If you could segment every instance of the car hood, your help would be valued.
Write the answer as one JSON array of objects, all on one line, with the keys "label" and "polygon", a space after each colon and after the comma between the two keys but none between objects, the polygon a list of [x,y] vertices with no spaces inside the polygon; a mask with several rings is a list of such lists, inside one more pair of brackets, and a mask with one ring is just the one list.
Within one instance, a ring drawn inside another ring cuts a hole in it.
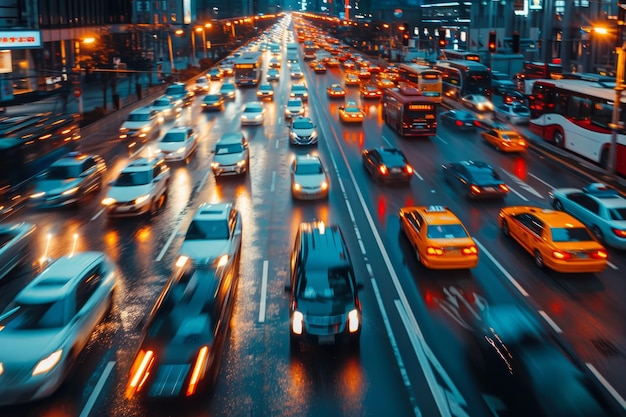
[{"label": "car hood", "polygon": [[7,368],[10,364],[23,366],[29,368],[35,366],[37,362],[44,358],[51,353],[61,347],[65,333],[57,329],[48,329],[44,330],[19,330],[17,331],[5,330],[0,334],[0,346],[2,346],[2,352],[0,355],[0,361],[4,363]]},{"label": "car hood", "polygon": [[303,108],[300,106],[286,106],[286,110],[292,112],[296,112],[301,110]]},{"label": "car hood", "polygon": [[152,188],[150,183],[145,185],[125,186],[112,186],[107,193],[107,197],[113,198],[119,202],[128,202],[137,198],[143,195],[150,193]]},{"label": "car hood", "polygon": [[294,175],[294,181],[301,185],[306,187],[319,186],[321,182],[326,180],[325,174],[316,174],[314,175]]},{"label": "car hood", "polygon": [[133,129],[141,129],[141,128],[150,126],[150,123],[145,121],[126,121],[122,124],[122,128]]},{"label": "car hood", "polygon": [[240,153],[232,153],[219,155],[215,155],[213,161],[225,165],[232,165],[244,159],[244,153],[242,152]]},{"label": "car hood", "polygon": [[186,147],[187,143],[188,142],[160,142],[158,146],[161,151],[168,152],[174,152],[183,147]]},{"label": "car hood", "polygon": [[68,189],[78,186],[81,182],[80,178],[73,178],[69,179],[50,180],[46,179],[38,181],[35,185],[34,190],[35,193],[39,192],[43,192],[53,194],[59,194]]},{"label": "car hood", "polygon": [[295,135],[300,136],[309,136],[313,134],[315,130],[314,128],[298,129],[293,128],[292,131]]},{"label": "car hood", "polygon": [[180,254],[188,257],[195,262],[210,262],[225,254],[228,254],[229,250],[229,240],[185,240],[182,245],[179,252]]},{"label": "car hood", "polygon": [[297,309],[305,315],[318,316],[336,316],[346,314],[354,308],[354,303],[352,299],[348,298],[339,300],[331,298],[320,298],[322,297],[312,300],[299,298],[297,304]]}]

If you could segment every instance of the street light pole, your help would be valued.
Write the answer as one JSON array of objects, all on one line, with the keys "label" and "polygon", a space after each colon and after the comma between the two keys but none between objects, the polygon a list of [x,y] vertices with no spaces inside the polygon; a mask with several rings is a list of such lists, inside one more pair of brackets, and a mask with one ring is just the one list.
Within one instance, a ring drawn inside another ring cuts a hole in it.
[{"label": "street light pole", "polygon": [[624,42],[621,47],[616,47],[617,60],[615,92],[615,97],[613,106],[612,119],[610,126],[612,131],[609,155],[607,163],[607,173],[610,175],[614,175],[616,171],[616,162],[617,139],[619,131],[623,128],[623,124],[620,124],[620,120],[621,100],[622,92],[625,88],[624,82],[626,59],[626,42]]},{"label": "street light pole", "polygon": [[195,31],[193,30],[191,30],[191,46],[192,52],[191,61],[191,65],[195,66],[196,64],[196,48],[195,35]]}]

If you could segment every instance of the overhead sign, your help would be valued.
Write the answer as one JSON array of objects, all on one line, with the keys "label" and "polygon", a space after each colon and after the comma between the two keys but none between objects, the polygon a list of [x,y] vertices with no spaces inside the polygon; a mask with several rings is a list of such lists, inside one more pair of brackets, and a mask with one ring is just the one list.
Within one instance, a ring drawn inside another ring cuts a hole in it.
[{"label": "overhead sign", "polygon": [[38,48],[42,48],[41,36],[41,32],[34,30],[18,30],[4,31],[0,30],[0,49],[15,49]]}]

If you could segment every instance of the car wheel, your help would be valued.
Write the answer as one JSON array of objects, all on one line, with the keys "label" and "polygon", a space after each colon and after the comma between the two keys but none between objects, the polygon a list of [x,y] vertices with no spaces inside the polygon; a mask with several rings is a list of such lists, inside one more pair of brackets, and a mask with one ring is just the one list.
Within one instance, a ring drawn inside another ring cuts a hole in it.
[{"label": "car wheel", "polygon": [[542,255],[540,251],[536,249],[535,248],[534,255],[534,261],[536,266],[540,268],[542,268],[544,267],[544,263]]},{"label": "car wheel", "polygon": [[159,203],[160,199],[156,199],[151,202],[151,203],[149,211],[149,216],[152,217],[156,216],[156,215],[158,212],[159,207]]},{"label": "car wheel", "polygon": [[590,229],[593,234],[600,242],[604,242],[604,239],[603,234],[601,230],[597,225],[593,225]]},{"label": "car wheel", "polygon": [[502,221],[501,229],[503,234],[508,237],[510,236],[510,230],[508,224],[509,223],[505,220]]},{"label": "car wheel", "polygon": [[557,210],[560,211],[564,211],[564,209],[563,205],[561,201],[557,199],[554,199],[552,203],[553,207]]},{"label": "car wheel", "polygon": [[554,145],[560,148],[564,147],[564,136],[562,132],[558,130],[556,131],[555,131],[553,139],[554,143]]}]

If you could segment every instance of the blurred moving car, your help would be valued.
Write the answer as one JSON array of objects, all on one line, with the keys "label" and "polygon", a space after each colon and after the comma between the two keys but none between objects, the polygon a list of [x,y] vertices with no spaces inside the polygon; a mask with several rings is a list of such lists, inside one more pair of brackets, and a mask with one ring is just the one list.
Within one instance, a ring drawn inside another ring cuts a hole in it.
[{"label": "blurred moving car", "polygon": [[526,99],[524,95],[520,92],[518,91],[505,91],[502,96],[502,102],[505,104],[511,104],[516,102],[523,105],[526,105]]},{"label": "blurred moving car", "polygon": [[329,85],[326,90],[327,90],[327,95],[331,98],[341,98],[345,97],[346,93],[345,89],[339,84],[335,83],[330,85]]},{"label": "blurred moving car", "polygon": [[289,142],[293,145],[313,145],[318,143],[318,134],[317,127],[310,118],[299,116],[294,119],[289,130]]},{"label": "blurred moving car", "polygon": [[607,266],[608,254],[604,247],[594,239],[589,231],[582,222],[564,212],[529,206],[513,206],[502,208],[499,215],[499,224],[503,234],[514,239],[529,253],[533,256],[536,265],[541,268],[546,267],[558,272],[569,273],[586,273],[601,272]]},{"label": "blurred moving car", "polygon": [[516,89],[516,85],[508,75],[508,74],[496,71],[491,71],[491,78],[492,90],[497,94],[502,94],[509,91],[513,91]]},{"label": "blurred moving car", "polygon": [[303,156],[296,156],[291,165],[291,182],[292,198],[297,199],[311,199],[328,198],[329,190],[329,178],[320,158],[315,155],[307,155]]},{"label": "blurred moving car", "polygon": [[378,99],[382,97],[382,92],[376,85],[366,84],[362,84],[360,88],[361,96],[365,99]]},{"label": "blurred moving car", "polygon": [[323,74],[327,72],[327,67],[322,63],[317,63],[312,67],[315,73],[318,74]]},{"label": "blurred moving car", "polygon": [[367,149],[362,151],[362,161],[363,165],[368,172],[372,179],[387,182],[399,182],[408,183],[412,178],[414,171],[401,150],[393,148],[381,148]]},{"label": "blurred moving car", "polygon": [[212,267],[231,266],[239,262],[242,242],[242,221],[240,213],[234,207],[232,203],[202,203],[196,211],[186,232],[184,240],[179,252],[180,256],[188,258],[197,266]]},{"label": "blurred moving car", "polygon": [[457,269],[474,268],[478,263],[478,248],[463,224],[451,210],[443,206],[417,206],[413,207],[402,207],[399,212],[401,228],[414,250],[418,261],[428,268],[435,269]]},{"label": "blurred moving car", "polygon": [[276,69],[270,69],[268,71],[267,70],[266,81],[270,82],[271,81],[279,81],[280,79],[280,71]]},{"label": "blurred moving car", "polygon": [[241,125],[262,125],[264,122],[265,110],[262,103],[256,101],[246,103],[243,110],[241,114]]},{"label": "blurred moving car", "polygon": [[180,101],[173,98],[167,95],[163,95],[152,102],[150,108],[158,111],[162,122],[166,122],[171,121],[177,119],[181,115],[182,111],[182,106]]},{"label": "blurred moving car", "polygon": [[32,205],[37,207],[44,208],[75,206],[87,202],[90,195],[102,188],[103,177],[106,170],[105,161],[98,155],[91,155],[78,152],[70,152],[56,161],[42,174],[37,177],[29,197]]},{"label": "blurred moving car", "polygon": [[161,124],[159,118],[159,112],[149,107],[142,107],[131,111],[128,115],[127,120],[123,123],[119,130],[119,139],[128,141],[128,148],[132,150],[149,140],[159,138],[161,130]]},{"label": "blurred moving car", "polygon": [[474,129],[476,128],[476,116],[470,112],[463,110],[457,110],[453,109],[439,113],[440,123],[445,126],[454,126],[455,128],[467,130]]},{"label": "blurred moving car", "polygon": [[214,67],[210,69],[209,70],[207,74],[211,80],[220,81],[223,77],[223,71],[218,67]]},{"label": "blurred moving car", "polygon": [[204,94],[204,93],[208,93],[210,89],[210,81],[209,77],[205,76],[200,76],[195,80],[194,85],[194,92]]},{"label": "blurred moving car", "polygon": [[344,82],[346,86],[359,86],[361,82],[361,81],[357,74],[349,72],[345,74]]},{"label": "blurred moving car", "polygon": [[284,114],[285,118],[290,119],[299,116],[304,116],[305,112],[304,105],[302,100],[298,98],[288,100],[284,110]]},{"label": "blurred moving car", "polygon": [[176,100],[179,100],[182,106],[185,107],[191,105],[193,101],[195,94],[193,91],[190,91],[185,83],[174,83],[167,87],[164,94],[171,97]]},{"label": "blurred moving car", "polygon": [[103,252],[82,252],[60,257],[49,265],[17,294],[0,315],[0,345],[2,349],[0,356],[0,406],[28,402],[49,396],[54,393],[63,382],[76,362],[79,355],[102,320],[109,315],[113,307],[115,290],[118,278],[114,265]]},{"label": "blurred moving car", "polygon": [[362,306],[357,292],[364,286],[356,277],[346,243],[338,225],[326,225],[322,222],[300,223],[291,258],[291,271],[289,281],[285,283],[285,290],[290,292],[290,347],[292,352],[297,351],[303,342],[314,343],[320,345],[346,343],[358,347],[362,325]]},{"label": "blurred moving car", "polygon": [[493,129],[491,130],[487,130],[480,133],[482,139],[499,151],[504,152],[525,152],[528,147],[528,141],[519,133],[512,130],[497,130]]},{"label": "blurred moving car", "polygon": [[493,111],[494,106],[490,99],[484,95],[474,94],[470,94],[462,97],[460,102],[467,107],[477,111],[482,112]]},{"label": "blurred moving car", "polygon": [[15,268],[29,259],[32,255],[31,250],[33,250],[34,238],[33,232],[37,228],[33,224],[21,222],[23,223],[4,223],[0,224],[0,280],[6,276]]},{"label": "blurred moving car", "polygon": [[220,88],[218,93],[225,99],[234,99],[236,95],[236,87],[234,83],[228,82],[224,82]]},{"label": "blurred moving car", "polygon": [[165,203],[171,174],[163,156],[158,155],[148,158],[138,158],[131,162],[120,173],[116,179],[109,183],[110,186],[106,196],[102,201],[102,205],[105,207],[107,216],[112,217],[125,217],[146,214],[153,217]]},{"label": "blurred moving car", "polygon": [[395,82],[387,78],[378,77],[376,80],[376,84],[379,89],[391,88],[395,88],[396,86]]},{"label": "blurred moving car", "polygon": [[224,133],[216,144],[213,160],[210,165],[216,178],[224,175],[239,175],[247,173],[249,169],[249,150],[248,143],[243,133],[240,132]]},{"label": "blurred moving car", "polygon": [[365,118],[365,113],[362,108],[352,101],[348,101],[344,106],[339,106],[338,109],[339,117],[342,122],[353,123],[362,123]]},{"label": "blurred moving car", "polygon": [[270,83],[264,83],[260,85],[259,86],[259,87],[256,94],[258,99],[263,100],[267,99],[268,100],[273,100],[274,94],[274,90]]},{"label": "blurred moving car", "polygon": [[187,163],[197,148],[198,142],[197,134],[193,128],[184,126],[182,127],[174,127],[167,131],[160,141],[158,145],[159,150],[163,153],[165,160],[169,162],[183,161]]},{"label": "blurred moving car", "polygon": [[598,240],[610,246],[620,249],[626,249],[626,199],[616,190],[602,183],[592,183],[580,189],[572,188],[560,188],[550,191],[551,204],[556,210],[565,211],[586,225]]},{"label": "blurred moving car", "polygon": [[126,391],[126,398],[157,399],[179,399],[208,394],[214,387],[218,376],[221,358],[225,342],[227,338],[236,297],[235,296],[238,283],[238,258],[236,263],[215,267],[194,265],[189,261],[178,263],[153,307],[141,336],[141,341],[130,370]]},{"label": "blurred moving car", "polygon": [[524,124],[529,122],[530,118],[530,113],[529,108],[519,103],[512,103],[510,104],[503,104],[495,107],[493,111],[493,115],[494,119],[502,121],[509,122],[515,124]]},{"label": "blurred moving car", "polygon": [[223,111],[225,102],[224,97],[220,94],[206,94],[201,103],[202,111]]},{"label": "blurred moving car", "polygon": [[290,69],[290,78],[295,79],[299,79],[303,77],[304,77],[304,75],[303,71],[299,65],[293,64]]},{"label": "blurred moving car", "polygon": [[484,198],[502,198],[508,195],[509,189],[492,166],[484,162],[478,161],[469,160],[465,161],[454,162],[442,165],[442,172],[445,181],[468,197],[473,199]]},{"label": "blurred moving car", "polygon": [[295,99],[299,98],[300,99],[304,102],[308,102],[308,90],[305,84],[297,83],[298,84],[293,84],[291,85],[290,94],[289,94],[291,99]]}]

